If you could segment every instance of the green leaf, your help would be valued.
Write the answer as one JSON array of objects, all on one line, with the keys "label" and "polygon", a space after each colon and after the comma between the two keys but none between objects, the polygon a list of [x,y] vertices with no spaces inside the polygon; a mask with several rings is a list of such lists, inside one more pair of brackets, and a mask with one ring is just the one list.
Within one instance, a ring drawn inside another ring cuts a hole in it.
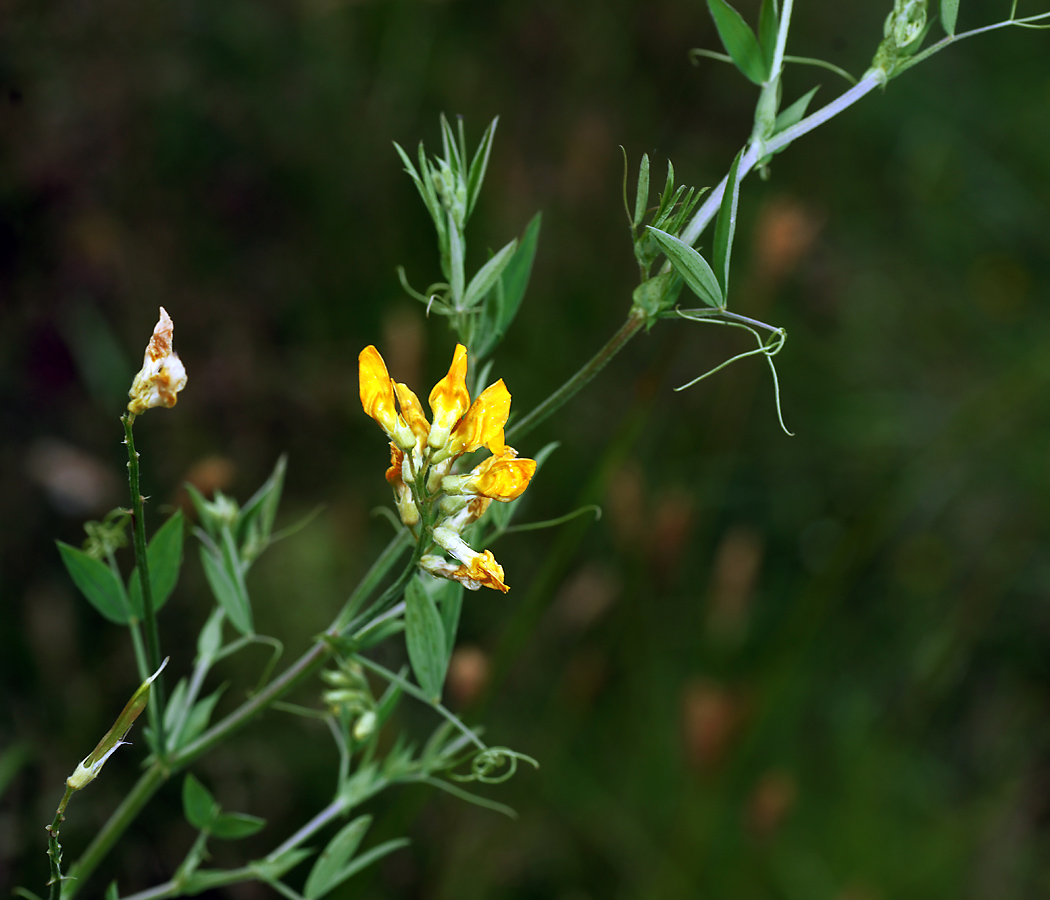
[{"label": "green leaf", "polygon": [[208,582],[217,601],[234,627],[243,635],[253,634],[253,624],[251,610],[247,597],[238,587],[232,576],[227,572],[222,559],[206,546],[202,545],[200,549],[200,559]]},{"label": "green leaf", "polygon": [[463,307],[469,309],[479,303],[492,288],[511,259],[517,246],[517,239],[512,239],[486,262],[473,277],[466,289],[462,303]]},{"label": "green leaf", "polygon": [[219,813],[219,807],[214,798],[198,779],[188,773],[183,783],[182,798],[184,815],[189,823],[198,830],[202,830],[209,826]]},{"label": "green leaf", "polygon": [[634,216],[631,224],[635,227],[641,224],[643,218],[648,205],[650,166],[650,161],[647,153],[643,153],[639,171],[635,203]]},{"label": "green leaf", "polygon": [[131,613],[123,585],[118,577],[109,566],[79,549],[60,541],[55,541],[63,562],[73,582],[90,603],[108,620],[119,625],[125,625],[130,621]]},{"label": "green leaf", "polygon": [[739,192],[738,170],[743,149],[736,156],[728,174],[726,186],[715,224],[713,252],[714,262],[714,271],[721,288],[722,306],[726,304],[728,297],[729,272],[732,247],[735,232]]},{"label": "green leaf", "polygon": [[505,334],[517,313],[529,282],[541,224],[542,214],[538,211],[529,222],[512,258],[502,272],[500,278],[503,291],[503,304],[497,324],[497,332],[500,337]]},{"label": "green leaf", "polygon": [[484,133],[470,165],[467,180],[467,205],[466,216],[470,216],[477,200],[483,183],[498,122],[498,115],[491,122]]},{"label": "green leaf", "polygon": [[959,0],[940,0],[940,16],[942,24],[947,35],[954,37],[955,33],[959,4]]},{"label": "green leaf", "polygon": [[346,879],[340,877],[342,871],[354,856],[372,821],[371,815],[362,815],[343,827],[329,842],[314,864],[306,881],[303,893],[306,900],[316,900],[332,890]]},{"label": "green leaf", "polygon": [[210,834],[217,838],[229,840],[240,839],[255,834],[263,828],[266,823],[264,819],[244,813],[225,813],[217,817],[209,828]]},{"label": "green leaf", "polygon": [[720,37],[726,50],[739,70],[751,81],[760,86],[768,76],[762,53],[754,33],[737,11],[724,0],[706,0]]},{"label": "green leaf", "polygon": [[774,131],[774,135],[798,123],[804,117],[809,104],[819,89],[819,85],[809,91],[777,115]]},{"label": "green leaf", "polygon": [[675,270],[679,272],[688,287],[705,303],[715,308],[724,308],[720,285],[710,265],[697,251],[674,236],[649,226],[648,230],[664,251]]},{"label": "green leaf", "polygon": [[[149,542],[147,549],[147,557],[154,610],[158,611],[170,597],[177,583],[182,563],[183,545],[183,518],[181,510],[177,510],[157,531]],[[138,569],[136,566],[129,580],[129,600],[137,618],[143,618],[143,602]]]},{"label": "green leaf", "polygon": [[378,644],[404,629],[404,623],[402,619],[396,618],[388,618],[373,624],[371,623],[353,639],[353,651],[362,651]]},{"label": "green leaf", "polygon": [[165,709],[163,723],[166,732],[171,733],[186,701],[186,693],[188,689],[188,683],[185,678],[181,678],[176,685],[169,698]]},{"label": "green leaf", "polygon": [[453,173],[457,174],[463,171],[463,160],[460,147],[444,113],[440,113],[440,124],[442,135],[443,154]]},{"label": "green leaf", "polygon": [[252,538],[261,545],[252,556],[258,555],[269,540],[282,494],[287,464],[287,456],[282,454],[278,459],[272,472],[265,482],[247,502],[241,510],[237,525],[237,539],[242,542],[247,538]]},{"label": "green leaf", "polygon": [[776,0],[763,0],[759,16],[758,39],[761,49],[766,73],[772,73],[772,66],[779,26],[776,4]]},{"label": "green leaf", "polygon": [[222,647],[222,626],[225,615],[223,608],[217,606],[212,612],[199,634],[197,645],[197,661],[214,659]]},{"label": "green leaf", "polygon": [[189,743],[202,733],[207,726],[215,707],[225,688],[223,685],[211,694],[197,702],[190,711],[179,734],[174,734],[173,738],[176,742],[175,746],[183,746]]},{"label": "green leaf", "polygon": [[439,700],[444,681],[447,660],[446,653],[446,638],[441,618],[432,598],[428,595],[418,578],[413,578],[405,589],[405,619],[406,641],[410,663],[417,680],[424,693],[435,702]]},{"label": "green leaf", "polygon": [[451,657],[455,644],[463,598],[464,587],[461,583],[445,579],[441,579],[434,599],[438,607],[445,637],[446,663]]},{"label": "green leaf", "polygon": [[104,900],[119,900],[119,891],[117,881],[111,881],[107,888],[104,896]]},{"label": "green leaf", "polygon": [[[338,873],[329,890],[344,882],[357,873],[391,853],[408,845],[410,841],[404,837],[388,841],[375,847],[353,860]],[[305,895],[310,898],[310,894]]]}]

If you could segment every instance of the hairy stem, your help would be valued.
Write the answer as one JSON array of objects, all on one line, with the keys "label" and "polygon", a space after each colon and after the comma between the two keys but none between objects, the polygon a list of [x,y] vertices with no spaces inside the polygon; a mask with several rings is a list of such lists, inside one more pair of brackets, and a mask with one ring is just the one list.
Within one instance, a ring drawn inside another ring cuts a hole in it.
[{"label": "hairy stem", "polygon": [[[141,591],[149,671],[156,672],[160,666],[160,651],[159,634],[153,601],[146,546],[143,500],[140,489],[139,456],[135,449],[133,433],[134,414],[126,413],[121,419],[124,426],[128,457],[129,482],[133,513],[134,550]],[[163,677],[159,675],[152,687],[149,703],[157,713],[151,722],[155,730],[157,753],[161,756],[165,755],[166,746],[163,728],[163,714],[165,697]]]}]

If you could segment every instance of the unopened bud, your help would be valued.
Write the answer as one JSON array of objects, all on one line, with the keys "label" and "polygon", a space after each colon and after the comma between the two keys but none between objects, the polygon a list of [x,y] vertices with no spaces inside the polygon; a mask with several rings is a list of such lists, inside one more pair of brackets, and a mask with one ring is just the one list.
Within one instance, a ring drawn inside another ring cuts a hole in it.
[{"label": "unopened bud", "polygon": [[103,765],[117,748],[124,743],[123,739],[127,734],[135,720],[147,705],[152,684],[167,664],[169,658],[165,658],[157,671],[143,682],[126,705],[116,721],[89,756],[83,759],[66,783],[68,788],[73,791],[80,790],[96,778]]}]

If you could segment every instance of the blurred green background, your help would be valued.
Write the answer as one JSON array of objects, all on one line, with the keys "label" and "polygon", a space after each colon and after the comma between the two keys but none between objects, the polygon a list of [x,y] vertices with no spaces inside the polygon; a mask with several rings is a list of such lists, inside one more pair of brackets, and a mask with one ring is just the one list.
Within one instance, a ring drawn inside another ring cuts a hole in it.
[{"label": "blurred green background", "polygon": [[[926,63],[775,158],[771,180],[745,182],[734,263],[734,309],[787,327],[791,339],[778,359],[788,437],[777,428],[768,369],[749,359],[678,395],[671,389],[747,345],[727,330],[667,322],[635,340],[582,396],[518,447],[527,456],[551,439],[562,444],[530,488],[525,518],[542,519],[597,501],[602,520],[506,538],[495,548],[513,591],[468,595],[448,699],[494,741],[538,757],[542,766],[488,792],[521,812],[514,822],[419,788],[380,797],[372,841],[408,833],[414,842],[336,896],[352,898],[771,898],[825,900],[1048,897],[1050,890],[1050,79],[1046,34],[1011,30],[964,43]],[[291,455],[281,526],[324,504],[320,517],[259,561],[250,582],[259,629],[283,637],[292,658],[329,620],[390,533],[370,511],[388,501],[385,440],[357,403],[356,353],[376,342],[397,377],[425,392],[448,365],[453,338],[399,289],[396,264],[418,288],[440,278],[429,221],[390,144],[439,146],[438,114],[463,115],[472,144],[492,116],[501,116],[486,188],[472,223],[474,266],[544,211],[539,250],[526,304],[495,361],[520,413],[534,406],[597,349],[625,317],[636,276],[621,200],[622,155],[674,161],[680,182],[715,184],[748,134],[755,89],[727,65],[687,62],[690,47],[719,45],[703,2],[205,0],[14,0],[0,30],[0,553],[3,791],[0,801],[0,887],[44,888],[45,831],[67,775],[98,739],[137,683],[128,640],[75,594],[51,541],[81,542],[83,521],[126,501],[119,411],[160,304],[170,311],[190,383],[173,412],[151,412],[136,429],[155,526],[188,479],[247,498],[285,450]],[[270,849],[331,798],[336,754],[322,726],[274,712],[193,768],[225,806],[271,820],[256,839],[214,847],[216,864],[233,864]],[[82,896],[98,896],[111,877],[130,893],[168,878],[193,840],[171,783]],[[873,56],[890,3],[798,2],[790,52],[823,57],[859,75]],[[135,779],[141,739],[72,803],[62,837],[71,862]],[[161,619],[175,677],[188,671],[208,600],[192,545],[181,584]],[[224,668],[228,706],[252,686],[265,658],[261,649]],[[819,104],[842,89],[829,72],[789,69],[787,101],[820,82]],[[962,3],[961,29],[1007,14],[1008,2]],[[422,736],[433,725],[424,710],[404,705],[399,723]],[[273,896],[250,884],[230,896]]]}]

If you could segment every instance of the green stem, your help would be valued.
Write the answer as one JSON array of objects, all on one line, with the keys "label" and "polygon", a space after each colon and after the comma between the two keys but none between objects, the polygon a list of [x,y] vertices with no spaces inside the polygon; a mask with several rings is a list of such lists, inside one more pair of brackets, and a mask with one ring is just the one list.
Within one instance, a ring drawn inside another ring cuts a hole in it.
[{"label": "green stem", "polygon": [[348,807],[346,801],[341,798],[337,798],[274,850],[266,856],[266,861],[273,861],[285,853],[293,849],[320,830],[332,820],[346,814]]},{"label": "green stem", "polygon": [[[161,662],[159,636],[151,588],[145,532],[143,501],[140,488],[139,456],[135,449],[133,433],[134,414],[126,413],[121,419],[124,426],[128,457],[129,482],[133,512],[134,549],[142,597],[146,644],[150,672],[156,672]],[[163,757],[167,751],[163,729],[163,714],[165,697],[163,676],[159,676],[152,686],[150,704],[157,712],[151,723],[155,730],[158,756]]]},{"label": "green stem", "polygon": [[61,863],[62,853],[59,841],[59,827],[64,820],[64,810],[74,790],[67,784],[64,794],[58,806],[52,823],[47,827],[48,837],[49,877],[48,885],[49,889],[49,900],[59,900],[62,886]]},{"label": "green stem", "polygon": [[644,325],[644,316],[632,314],[605,345],[579,370],[558,389],[533,410],[506,430],[507,440],[525,435],[567,402],[597,375],[602,369]]},{"label": "green stem", "polygon": [[107,821],[77,862],[72,866],[66,879],[63,883],[62,900],[70,900],[77,892],[128,826],[132,823],[146,803],[170,775],[170,771],[159,762],[155,762],[150,768],[146,770]]},{"label": "green stem", "polygon": [[340,614],[326,631],[323,638],[315,643],[294,663],[262,691],[251,698],[191,743],[173,753],[165,760],[157,760],[143,774],[70,871],[70,875],[64,882],[63,900],[71,900],[94,871],[119,837],[134,820],[151,797],[168,778],[225,739],[278,699],[316,671],[333,651],[326,640],[336,636],[344,629],[343,618],[370,593],[395,562],[406,545],[404,535],[398,535],[391,541],[361,582]]}]

